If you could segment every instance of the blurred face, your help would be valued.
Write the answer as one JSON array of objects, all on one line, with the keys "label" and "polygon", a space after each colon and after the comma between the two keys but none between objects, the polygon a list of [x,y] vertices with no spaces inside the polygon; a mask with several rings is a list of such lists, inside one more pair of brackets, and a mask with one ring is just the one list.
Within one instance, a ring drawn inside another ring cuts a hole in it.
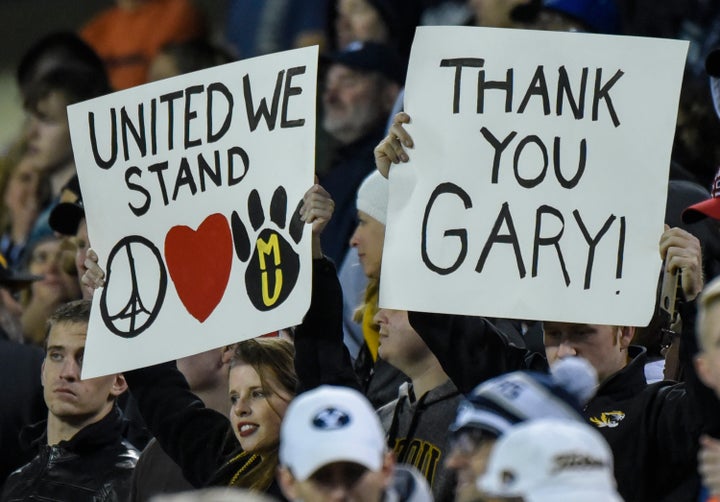
[{"label": "blurred face", "polygon": [[45,401],[52,416],[79,428],[99,420],[109,412],[113,405],[114,398],[120,395],[127,387],[122,375],[105,376],[80,381],[80,376],[83,360],[87,328],[86,323],[61,322],[54,325],[49,332],[45,359],[42,366],[42,382]]},{"label": "blurred face", "polygon": [[582,32],[587,31],[582,23],[562,15],[555,11],[545,10],[541,10],[538,15],[534,28],[542,30],[553,31],[563,31]]},{"label": "blurred face", "polygon": [[167,54],[160,52],[152,59],[148,72],[148,82],[151,82],[176,76],[181,73],[172,57]]},{"label": "blurred face", "polygon": [[521,4],[527,3],[527,0],[469,0],[470,5],[474,12],[477,24],[480,26],[493,27],[511,27],[515,25],[514,21],[511,19],[510,14],[514,7]]},{"label": "blurred face", "polygon": [[704,384],[714,390],[717,395],[720,396],[720,303],[717,301],[702,310],[698,327],[699,332],[701,336],[701,349],[695,360],[698,375]]},{"label": "blurred face", "polygon": [[61,92],[53,91],[39,101],[35,110],[30,110],[27,128],[28,149],[27,156],[41,171],[51,173],[72,161],[72,153],[68,120],[66,112],[67,100]]},{"label": "blurred face", "polygon": [[247,364],[240,364],[230,369],[229,380],[229,392],[231,407],[230,417],[236,437],[244,450],[250,452],[263,451],[278,446],[280,425],[292,395],[278,389],[282,388],[267,371],[265,381],[271,388],[263,387],[260,377],[253,367]]},{"label": "blurred face", "polygon": [[367,277],[378,278],[380,273],[385,230],[385,225],[362,211],[358,211],[358,224],[350,240],[350,245],[357,249],[359,260]]},{"label": "blurred face", "polygon": [[407,311],[380,309],[373,320],[379,325],[380,341],[378,353],[385,360],[399,369],[403,370],[423,359],[429,354],[429,349],[418,334],[409,323]]},{"label": "blurred face", "polygon": [[378,472],[370,471],[361,465],[350,462],[336,462],[320,468],[305,481],[296,480],[286,468],[281,468],[279,479],[285,495],[291,500],[298,500],[318,502],[381,502],[383,498],[383,493],[389,482],[394,464],[390,453],[388,454],[382,469]]},{"label": "blurred face", "polygon": [[379,13],[367,0],[339,0],[337,7],[337,15],[335,23],[337,38],[337,48],[342,49],[350,43],[354,41],[364,41],[387,42],[389,39],[388,30]]},{"label": "blurred face", "polygon": [[577,356],[585,358],[597,371],[599,382],[603,381],[626,366],[628,361],[628,354],[627,350],[635,330],[625,327],[568,323],[544,322],[544,340],[548,362],[551,366],[559,359],[570,356]]},{"label": "blurred face", "polygon": [[6,189],[4,199],[5,205],[10,209],[13,214],[17,214],[23,210],[32,210],[36,213],[39,209],[38,195],[41,177],[40,173],[33,162],[27,157],[23,157],[18,164],[10,176]]},{"label": "blurred face", "polygon": [[338,64],[332,64],[326,76],[325,89],[323,95],[324,108],[323,123],[325,130],[343,144],[349,144],[365,135],[385,119],[391,108],[394,97],[388,102],[388,97],[383,91],[379,78],[375,74],[356,71],[348,67]]},{"label": "blurred face", "polygon": [[446,467],[455,471],[457,476],[456,494],[455,502],[472,502],[483,500],[477,488],[476,483],[477,478],[485,473],[489,457],[496,440],[491,437],[483,436],[480,430],[467,428],[453,434],[449,444],[449,454],[445,461]]},{"label": "blurred face", "polygon": [[29,273],[36,275],[42,275],[43,279],[32,283],[32,296],[33,300],[52,302],[64,302],[80,298],[81,294],[78,278],[66,272],[65,261],[68,260],[67,252],[61,248],[61,241],[57,239],[52,239],[40,243],[33,249],[29,264]]}]

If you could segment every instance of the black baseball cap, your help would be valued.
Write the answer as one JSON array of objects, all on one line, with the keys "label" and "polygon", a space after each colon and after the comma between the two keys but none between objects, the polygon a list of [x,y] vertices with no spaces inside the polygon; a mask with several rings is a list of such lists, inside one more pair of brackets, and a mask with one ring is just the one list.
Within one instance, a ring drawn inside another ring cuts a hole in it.
[{"label": "black baseball cap", "polygon": [[63,187],[61,194],[61,200],[52,210],[49,216],[49,224],[52,229],[60,234],[65,235],[74,236],[77,232],[80,222],[85,216],[85,212],[81,194],[77,174]]},{"label": "black baseball cap", "polygon": [[33,282],[43,278],[40,276],[19,272],[9,267],[6,258],[0,252],[0,287],[5,287],[13,291],[19,290],[27,286]]},{"label": "black baseball cap", "polygon": [[387,45],[379,43],[366,41],[357,41],[349,44],[342,50],[324,56],[323,59],[331,64],[340,64],[358,70],[370,72],[377,72],[400,85],[404,85],[407,68],[407,64],[395,49]]}]

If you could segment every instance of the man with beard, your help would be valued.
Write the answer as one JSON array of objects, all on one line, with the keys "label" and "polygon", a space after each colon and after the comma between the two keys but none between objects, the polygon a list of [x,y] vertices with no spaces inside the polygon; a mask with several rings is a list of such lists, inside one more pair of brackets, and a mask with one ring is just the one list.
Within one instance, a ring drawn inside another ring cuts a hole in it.
[{"label": "man with beard", "polygon": [[373,150],[384,135],[386,122],[405,77],[405,64],[398,54],[388,46],[371,42],[357,42],[351,44],[343,50],[328,57],[330,62],[326,73],[322,98],[322,127],[339,144],[328,171],[320,179],[320,183],[330,194],[335,202],[334,215],[322,237],[322,246],[327,256],[340,264],[347,250],[350,237],[355,227],[356,206],[355,201],[357,190],[364,178],[374,169]]}]

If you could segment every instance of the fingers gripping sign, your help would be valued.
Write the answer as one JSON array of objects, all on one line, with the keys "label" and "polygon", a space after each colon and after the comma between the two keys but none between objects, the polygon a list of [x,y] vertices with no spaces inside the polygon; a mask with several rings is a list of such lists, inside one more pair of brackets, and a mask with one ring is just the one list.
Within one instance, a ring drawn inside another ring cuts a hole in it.
[{"label": "fingers gripping sign", "polygon": [[404,124],[410,123],[410,116],[406,113],[400,111],[395,117],[387,135],[375,149],[374,151],[376,166],[377,170],[386,178],[389,176],[389,172],[391,165],[409,161],[409,156],[404,147],[411,148],[414,146],[412,138],[404,128]]}]

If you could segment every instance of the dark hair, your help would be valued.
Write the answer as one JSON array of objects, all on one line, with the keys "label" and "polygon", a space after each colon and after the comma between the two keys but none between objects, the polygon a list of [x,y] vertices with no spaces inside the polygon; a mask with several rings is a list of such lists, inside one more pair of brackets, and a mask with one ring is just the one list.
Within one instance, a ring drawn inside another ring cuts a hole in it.
[{"label": "dark hair", "polygon": [[50,72],[58,68],[84,70],[96,74],[100,80],[104,80],[104,88],[111,89],[106,73],[104,63],[94,50],[75,33],[62,31],[49,34],[38,41],[26,51],[17,69],[16,78],[23,95],[28,85]]},{"label": "dark hair", "polygon": [[111,88],[104,64],[94,50],[77,35],[71,32],[55,32],[41,39],[26,52],[17,69],[17,80],[23,99],[24,106],[30,110],[35,110],[37,103],[53,91],[63,92],[69,104],[100,96],[110,92]]},{"label": "dark hair", "polygon": [[47,328],[45,338],[45,345],[47,345],[48,336],[51,330],[55,325],[64,323],[79,324],[85,324],[89,323],[92,300],[81,299],[65,303],[58,307],[53,314],[51,314],[47,321]]}]

